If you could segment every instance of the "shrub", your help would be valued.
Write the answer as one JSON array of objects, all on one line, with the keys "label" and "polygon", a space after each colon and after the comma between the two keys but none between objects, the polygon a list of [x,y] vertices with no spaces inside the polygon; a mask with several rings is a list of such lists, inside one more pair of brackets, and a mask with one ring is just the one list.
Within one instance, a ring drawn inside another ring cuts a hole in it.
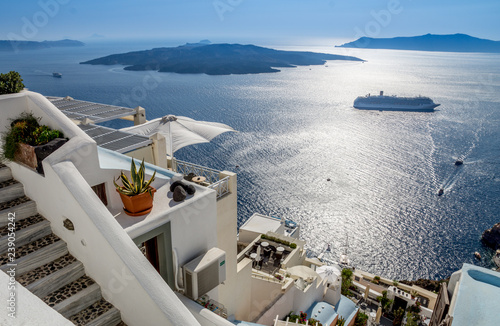
[{"label": "shrub", "polygon": [[358,313],[355,319],[355,321],[354,325],[357,326],[365,326],[367,325],[368,315],[365,314],[361,312],[359,313]]},{"label": "shrub", "polygon": [[288,319],[290,323],[302,324],[306,324],[307,320],[308,321],[308,325],[311,325],[316,326],[316,324],[319,326],[323,326],[319,321],[313,318],[311,318],[307,319],[307,313],[305,313],[301,311],[299,315],[293,314],[293,311],[289,311],[291,312],[287,316],[286,315],[284,320]]},{"label": "shrub", "polygon": [[389,299],[387,296],[387,291],[382,291],[382,296],[377,297],[376,299],[381,303],[382,309],[383,311],[387,311],[389,309],[393,302],[393,300]]},{"label": "shrub", "polygon": [[400,307],[394,312],[394,316],[393,325],[396,326],[400,326],[402,323],[405,311],[402,307]]},{"label": "shrub", "polygon": [[294,243],[289,242],[275,237],[264,235],[266,234],[261,234],[261,239],[269,240],[274,242],[282,244],[288,246],[292,249],[298,248],[296,247],[298,246]]},{"label": "shrub", "polygon": [[307,321],[309,321],[308,325],[315,326],[322,326],[322,323],[317,320],[313,318],[311,318]]},{"label": "shrub", "polygon": [[409,312],[407,313],[406,326],[418,326],[420,318],[418,314],[416,313]]},{"label": "shrub", "polygon": [[421,303],[417,301],[415,305],[410,305],[412,306],[408,307],[408,311],[411,313],[419,314],[421,311],[420,304]]},{"label": "shrub", "polygon": [[58,130],[53,130],[47,126],[39,124],[40,118],[36,118],[33,114],[24,112],[18,118],[11,120],[10,129],[5,132],[2,136],[2,141],[3,158],[11,160],[14,160],[14,155],[18,148],[18,143],[24,143],[33,146],[43,145],[56,138],[62,138],[64,137],[63,133]]},{"label": "shrub", "polygon": [[18,72],[12,71],[8,72],[10,73],[4,74],[0,74],[0,95],[5,94],[17,93],[21,91],[24,87],[24,84],[22,83],[22,79]]},{"label": "shrub", "polygon": [[349,290],[352,284],[352,277],[353,273],[350,269],[344,268],[341,273],[342,278],[341,293],[343,295],[349,295],[351,294]]}]

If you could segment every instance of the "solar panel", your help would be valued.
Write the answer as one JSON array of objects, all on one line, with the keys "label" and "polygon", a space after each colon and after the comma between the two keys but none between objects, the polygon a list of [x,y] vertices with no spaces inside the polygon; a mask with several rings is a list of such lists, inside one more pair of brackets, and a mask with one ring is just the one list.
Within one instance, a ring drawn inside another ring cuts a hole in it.
[{"label": "solar panel", "polygon": [[[135,109],[97,103],[85,101],[75,100],[69,97],[64,98],[58,97],[52,97],[48,96],[47,98],[50,102],[64,113],[70,119],[83,121],[86,117],[96,123],[112,120],[126,116],[133,115],[136,113]],[[78,126],[101,147],[121,153],[126,153],[142,147],[150,145],[153,142],[148,137],[134,134],[94,124],[79,124]]]},{"label": "solar panel", "polygon": [[79,127],[88,135],[95,140],[98,146],[121,153],[126,153],[136,149],[150,145],[153,142],[148,137],[134,134],[114,129],[93,124],[88,124],[86,125],[80,124]]},{"label": "solar panel", "polygon": [[103,104],[85,101],[75,100],[69,97],[64,98],[58,97],[47,97],[48,100],[52,102],[52,104],[62,111],[65,115],[72,119],[82,121],[86,118],[90,119],[96,123],[107,121],[135,114],[136,110],[131,108],[127,108],[118,106]]}]

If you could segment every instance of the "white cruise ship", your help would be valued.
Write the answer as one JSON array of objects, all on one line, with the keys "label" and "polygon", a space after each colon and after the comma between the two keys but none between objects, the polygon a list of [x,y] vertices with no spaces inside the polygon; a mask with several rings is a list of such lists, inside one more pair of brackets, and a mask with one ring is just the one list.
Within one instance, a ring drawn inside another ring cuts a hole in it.
[{"label": "white cruise ship", "polygon": [[433,102],[433,100],[427,97],[417,96],[419,97],[408,97],[386,96],[381,90],[380,95],[373,96],[369,94],[365,96],[361,96],[356,98],[353,104],[354,108],[368,110],[378,110],[401,111],[417,111],[430,112],[434,111],[434,108],[440,105]]}]

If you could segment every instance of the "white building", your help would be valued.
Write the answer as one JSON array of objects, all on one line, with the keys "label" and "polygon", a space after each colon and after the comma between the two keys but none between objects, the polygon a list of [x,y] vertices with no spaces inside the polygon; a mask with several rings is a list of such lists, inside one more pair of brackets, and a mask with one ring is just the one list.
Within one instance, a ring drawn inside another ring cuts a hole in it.
[{"label": "white building", "polygon": [[[164,154],[165,138],[154,136],[139,145],[110,150],[129,136],[113,139],[97,145],[104,135],[113,135],[114,131],[104,132],[68,108],[84,107],[87,112],[97,110],[97,105],[65,99],[48,99],[37,93],[24,91],[19,94],[0,95],[0,132],[7,131],[11,120],[26,111],[41,118],[41,123],[62,131],[69,141],[42,161],[44,175],[18,162],[7,162],[0,167],[0,224],[4,231],[0,240],[2,252],[0,283],[7,284],[15,278],[13,290],[4,285],[0,290],[1,298],[14,298],[15,303],[9,303],[12,316],[0,314],[0,325],[15,325],[68,325],[72,322],[93,325],[223,325],[235,325],[241,320],[272,324],[283,318],[291,311],[306,310],[316,302],[338,308],[341,299],[339,286],[329,286],[319,277],[305,278],[287,273],[287,267],[316,264],[305,257],[304,243],[279,226],[267,233],[266,242],[258,235],[238,247],[237,238],[236,174],[226,171],[217,171],[182,162],[175,164]],[[154,206],[150,213],[140,216],[127,216],[112,181],[123,171],[129,170],[131,157],[147,160],[146,173],[149,178],[156,169]],[[207,173],[207,184],[192,183],[197,192],[179,203],[172,200],[171,182],[183,176],[168,169],[172,168]],[[353,307],[347,309],[343,301],[343,313],[353,321],[357,310]],[[9,262],[8,247],[15,242],[16,254],[14,262]],[[257,263],[252,255],[253,248],[261,250],[263,259]],[[144,110],[134,110],[136,123],[143,122]],[[14,238],[9,236],[9,222],[15,222]],[[65,113],[55,106],[55,102],[66,107]]]}]

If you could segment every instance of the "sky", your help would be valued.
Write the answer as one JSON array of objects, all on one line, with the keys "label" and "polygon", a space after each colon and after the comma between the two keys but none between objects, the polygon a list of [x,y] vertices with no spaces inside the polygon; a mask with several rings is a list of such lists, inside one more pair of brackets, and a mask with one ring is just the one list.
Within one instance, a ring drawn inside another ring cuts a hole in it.
[{"label": "sky", "polygon": [[116,0],[25,0],[4,2],[0,14],[0,39],[16,39],[38,41],[68,38],[82,41],[124,39],[177,39],[191,42],[206,39],[217,42],[238,42],[303,44],[333,40],[352,41],[362,36],[379,37],[412,36],[426,34],[446,34],[463,33],[482,38],[500,40],[500,1],[496,0],[350,0]]}]

